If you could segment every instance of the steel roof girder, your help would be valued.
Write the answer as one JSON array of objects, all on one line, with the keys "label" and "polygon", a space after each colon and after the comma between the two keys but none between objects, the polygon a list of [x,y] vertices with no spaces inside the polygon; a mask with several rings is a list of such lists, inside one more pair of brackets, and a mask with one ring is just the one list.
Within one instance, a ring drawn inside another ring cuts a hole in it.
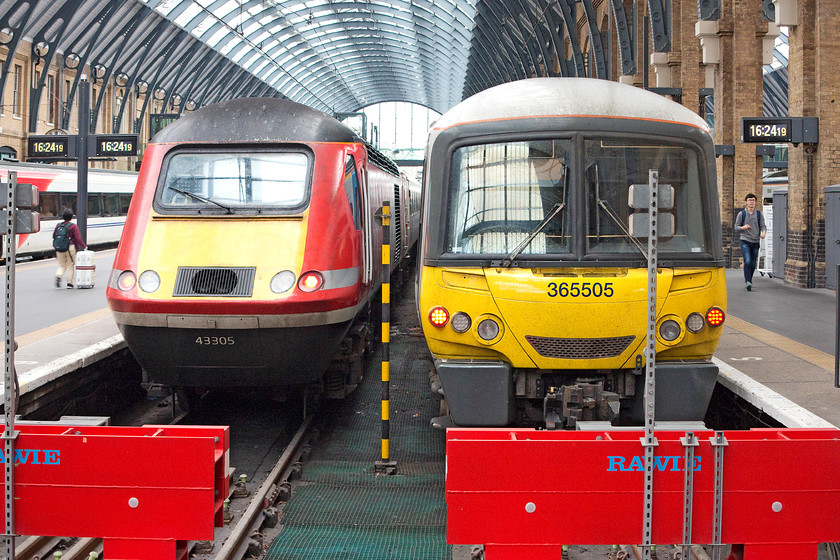
[{"label": "steel roof girder", "polygon": [[[84,69],[87,64],[96,45],[96,36],[110,19],[113,12],[117,7],[119,0],[111,0],[93,18],[91,25],[91,29],[92,36],[89,36],[86,45],[82,48],[77,72],[67,96],[67,100],[64,114],[62,117],[62,128],[67,129],[69,125],[72,104],[80,81],[84,73]],[[79,35],[71,45],[70,50],[71,53],[75,52],[75,45],[87,35]]]},{"label": "steel roof girder", "polygon": [[[6,81],[14,62],[14,57],[36,4],[34,1],[16,0],[13,6],[0,19],[0,29],[11,29],[13,33],[12,40],[6,45],[8,52],[0,70],[0,106],[4,106],[3,101]],[[19,20],[13,24],[12,18],[19,16]]]},{"label": "steel roof girder", "polygon": [[[37,65],[41,58],[38,47],[42,42],[48,45],[48,50],[43,60],[45,70],[49,70],[57,52],[58,48],[75,10],[71,4],[67,3],[59,8],[34,36],[31,42],[31,60],[35,60]],[[28,131],[32,133],[36,132],[40,106],[40,101],[49,72],[44,70],[36,83],[33,79],[30,91],[29,116]],[[54,31],[52,39],[46,36],[47,31]],[[54,24],[61,22],[56,30]],[[2,96],[0,92],[0,103],[2,103]],[[8,58],[13,59],[13,55]]]},{"label": "steel roof girder", "polygon": [[[199,42],[193,42],[192,45],[188,45],[189,48],[184,52],[176,63],[170,66],[161,78],[161,87],[165,88],[166,94],[163,100],[164,107],[168,106],[172,98],[176,93],[177,86],[180,78],[190,65],[189,61],[195,58],[195,54],[200,46]],[[169,87],[167,81],[169,77],[174,72],[172,83]]]},{"label": "steel roof girder", "polygon": [[662,0],[647,0],[650,17],[651,33],[653,40],[653,48],[654,52],[669,52],[671,48],[671,40],[669,15],[664,6]]},{"label": "steel roof girder", "polygon": [[595,78],[608,79],[608,73],[603,44],[602,35],[598,26],[597,17],[594,7],[591,0],[582,0],[586,16],[590,39],[591,50],[595,64]]},{"label": "steel roof girder", "polygon": [[554,75],[552,54],[548,49],[548,41],[544,34],[546,31],[546,26],[541,24],[537,16],[538,12],[538,0],[520,0],[520,4],[522,8],[522,16],[527,18],[533,34],[534,39],[538,46],[546,76],[550,76]]},{"label": "steel roof girder", "polygon": [[[500,15],[492,8],[497,7],[497,4],[484,3],[485,13],[489,21],[489,25],[485,31],[489,30],[497,39],[499,43],[508,46],[503,52],[514,71],[514,75],[519,78],[527,77],[528,73],[525,66],[526,62],[514,39],[508,30],[506,25],[507,13]],[[518,69],[522,73],[517,73]],[[504,17],[505,21],[501,18]]]},{"label": "steel roof girder", "polygon": [[529,73],[525,65],[526,59],[530,64],[533,76],[539,75],[539,58],[536,53],[532,51],[532,46],[526,37],[526,33],[521,27],[521,23],[517,15],[517,10],[512,11],[506,2],[502,4],[507,13],[503,14],[502,28],[509,37],[517,56],[522,62],[524,75],[528,77]]},{"label": "steel roof girder", "polygon": [[628,19],[624,3],[620,0],[611,0],[613,17],[615,24],[618,40],[619,53],[621,58],[621,67],[623,76],[632,75],[637,73],[635,36],[632,24]]},{"label": "steel roof girder", "polygon": [[[475,19],[477,31],[480,29],[482,33],[476,33],[476,38],[485,48],[487,55],[500,61],[505,69],[504,73],[500,72],[498,75],[506,81],[525,77],[524,72],[518,73],[516,68],[517,64],[511,58],[509,51],[505,49],[495,49],[492,45],[488,45],[487,37],[488,33],[494,35],[497,45],[501,45],[505,43],[505,39],[499,32],[497,28],[498,21],[492,21],[493,12],[489,11],[489,6],[482,4],[485,8],[485,11],[477,10]],[[520,60],[519,64],[520,70],[524,70]]]}]

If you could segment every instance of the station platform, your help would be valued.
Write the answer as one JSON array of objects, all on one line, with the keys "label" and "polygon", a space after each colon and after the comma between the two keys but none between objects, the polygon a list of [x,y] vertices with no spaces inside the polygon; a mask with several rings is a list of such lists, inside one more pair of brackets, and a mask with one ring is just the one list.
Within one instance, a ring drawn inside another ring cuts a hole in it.
[{"label": "station platform", "polygon": [[[746,292],[741,269],[727,269],[726,276],[729,296],[726,322],[715,360],[721,370],[720,382],[789,427],[821,427],[840,426],[840,389],[834,387],[834,358],[836,307],[835,292],[822,289],[802,289],[785,284],[781,279],[755,274],[752,292]],[[95,362],[126,347],[107,307],[18,337],[19,347],[15,359],[22,395],[56,378]]]}]

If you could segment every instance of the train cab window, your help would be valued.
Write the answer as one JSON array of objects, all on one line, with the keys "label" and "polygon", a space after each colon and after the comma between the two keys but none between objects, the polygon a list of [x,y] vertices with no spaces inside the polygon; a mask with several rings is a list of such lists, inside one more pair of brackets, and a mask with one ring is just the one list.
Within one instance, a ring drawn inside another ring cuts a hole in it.
[{"label": "train cab window", "polygon": [[165,163],[164,179],[158,191],[155,203],[157,209],[166,212],[203,212],[210,210],[225,213],[233,213],[244,210],[254,212],[302,209],[307,201],[310,170],[310,158],[306,153],[293,151],[262,152],[258,151],[238,152],[182,152],[173,153]]},{"label": "train cab window", "polygon": [[660,223],[674,224],[673,234],[659,239],[658,251],[676,253],[700,253],[706,251],[706,246],[701,194],[699,153],[685,146],[641,143],[624,139],[586,140],[584,151],[584,173],[587,215],[586,254],[625,253],[644,253],[647,249],[647,237],[631,237],[631,214],[640,213],[639,220],[647,220],[647,202],[630,204],[631,185],[644,186],[638,192],[646,192],[650,170],[658,170],[660,191],[663,185],[670,185],[673,193],[673,207],[660,209]]},{"label": "train cab window", "polygon": [[104,202],[103,207],[103,216],[120,216],[120,195],[117,193],[107,193],[103,195]]},{"label": "train cab window", "polygon": [[453,156],[451,168],[445,248],[446,252],[466,254],[561,254],[570,252],[571,239],[567,205],[570,197],[570,164],[571,142],[567,140],[533,140],[468,146],[457,149]]},{"label": "train cab window", "polygon": [[61,212],[59,211],[58,204],[58,194],[41,192],[39,193],[40,203],[39,210],[41,219],[51,219],[60,217]]},{"label": "train cab window", "polygon": [[88,202],[87,210],[88,216],[101,216],[101,197],[99,193],[89,194],[87,198]]},{"label": "train cab window", "polygon": [[343,184],[346,194],[351,207],[355,227],[357,230],[361,229],[360,202],[359,183],[355,164],[355,160],[352,155],[348,155],[346,161]]}]

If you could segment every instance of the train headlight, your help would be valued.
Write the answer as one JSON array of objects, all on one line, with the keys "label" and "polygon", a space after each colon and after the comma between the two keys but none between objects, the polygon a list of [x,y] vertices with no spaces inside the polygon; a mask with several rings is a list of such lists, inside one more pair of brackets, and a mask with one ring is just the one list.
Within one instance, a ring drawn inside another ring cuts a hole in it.
[{"label": "train headlight", "polygon": [[319,272],[313,271],[302,274],[298,282],[298,288],[302,291],[307,293],[316,291],[322,287],[324,283],[324,278]]},{"label": "train headlight", "polygon": [[722,325],[724,321],[725,317],[723,310],[718,307],[711,307],[706,313],[706,321],[710,326],[715,327]]},{"label": "train headlight", "polygon": [[490,341],[496,339],[500,333],[500,327],[498,322],[492,318],[485,318],[478,323],[477,330],[478,336],[485,341]]},{"label": "train headlight", "polygon": [[436,306],[430,311],[429,316],[429,322],[434,326],[439,328],[445,326],[449,320],[449,313],[444,307],[440,306]]},{"label": "train headlight", "polygon": [[129,291],[135,287],[136,283],[136,278],[135,274],[131,271],[123,271],[119,276],[117,280],[117,288],[121,291],[125,292]]},{"label": "train headlight", "polygon": [[141,290],[148,293],[155,292],[160,287],[161,283],[159,275],[152,270],[147,270],[140,274],[138,281],[138,285]]},{"label": "train headlight", "polygon": [[678,322],[672,319],[670,319],[662,322],[659,327],[659,334],[665,341],[672,342],[680,337],[682,330]]},{"label": "train headlight", "polygon": [[281,294],[286,292],[294,286],[296,280],[296,276],[292,271],[286,270],[275,274],[270,283],[270,288],[273,293]]},{"label": "train headlight", "polygon": [[469,330],[471,326],[472,322],[470,316],[463,312],[458,312],[451,318],[451,325],[452,329],[459,333],[463,333]]},{"label": "train headlight", "polygon": [[693,333],[697,333],[701,331],[705,325],[705,321],[704,317],[699,313],[695,312],[690,314],[687,318],[686,322],[686,326],[689,331]]}]

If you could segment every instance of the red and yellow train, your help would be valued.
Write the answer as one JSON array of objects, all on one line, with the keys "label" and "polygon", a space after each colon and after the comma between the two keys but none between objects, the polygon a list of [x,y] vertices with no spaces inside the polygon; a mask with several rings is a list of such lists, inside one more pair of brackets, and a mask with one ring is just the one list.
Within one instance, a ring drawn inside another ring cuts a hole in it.
[{"label": "red and yellow train", "polygon": [[155,136],[145,152],[136,189],[106,294],[117,324],[150,382],[175,387],[246,386],[297,386],[325,381],[327,388],[338,395],[354,386],[360,375],[360,355],[365,346],[372,306],[381,285],[382,233],[374,215],[386,200],[392,207],[392,263],[399,264],[417,240],[419,227],[420,186],[342,123],[314,109],[287,100],[247,98],[218,103],[185,116]]}]

